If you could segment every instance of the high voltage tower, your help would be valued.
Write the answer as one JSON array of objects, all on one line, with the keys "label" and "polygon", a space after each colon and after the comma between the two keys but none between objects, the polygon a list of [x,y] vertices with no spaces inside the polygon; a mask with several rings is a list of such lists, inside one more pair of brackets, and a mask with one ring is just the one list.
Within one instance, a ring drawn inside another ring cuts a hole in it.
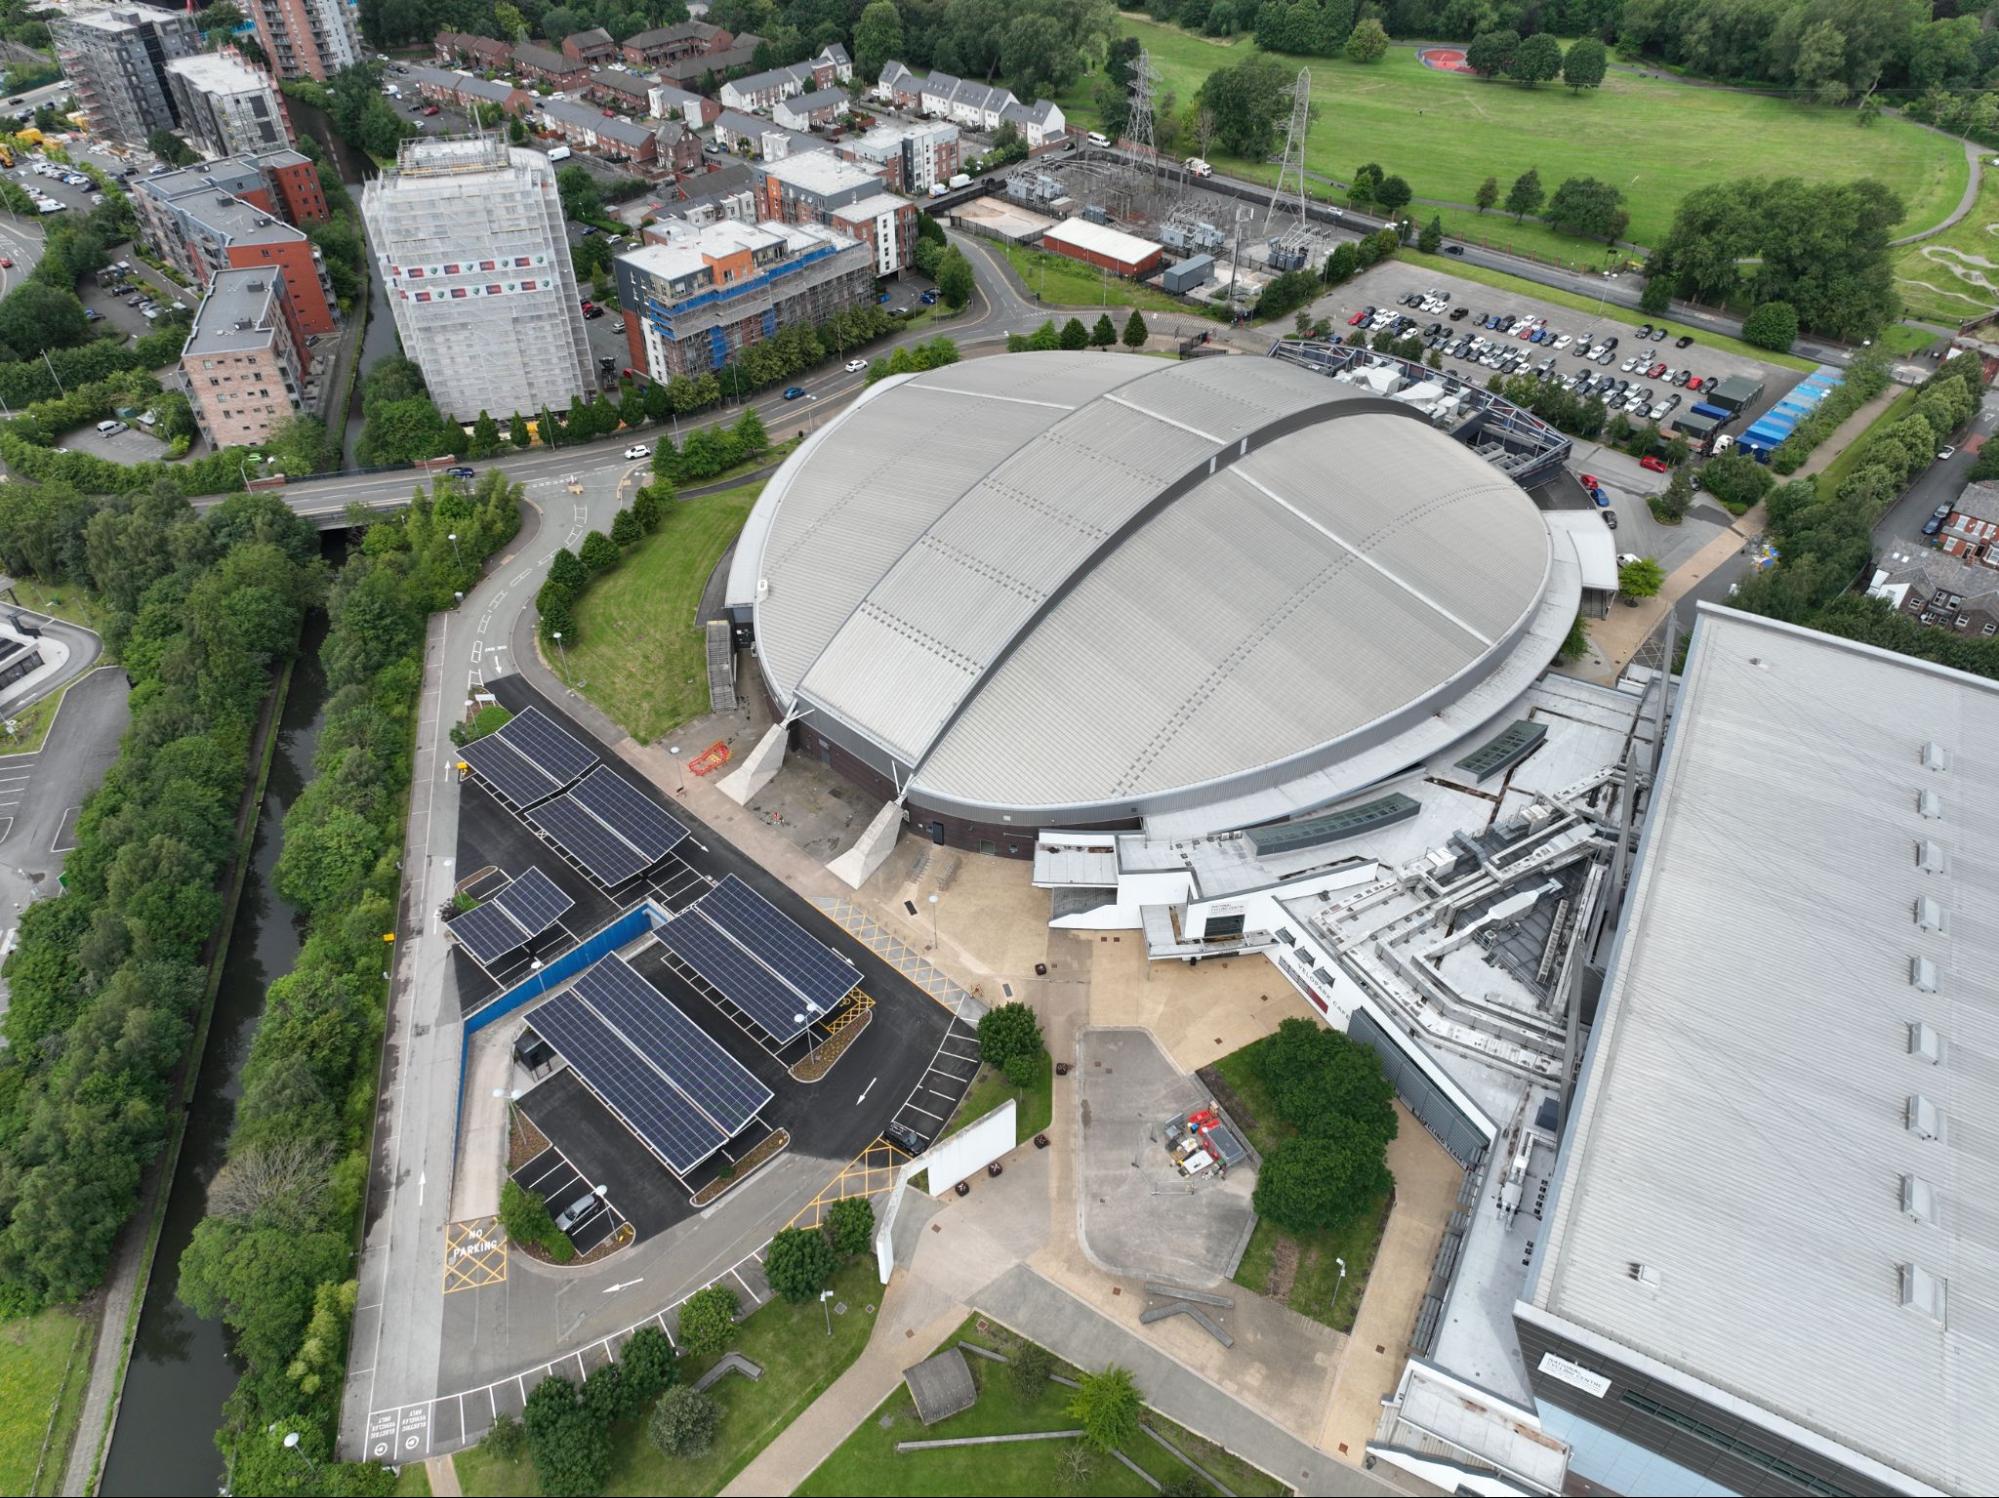
[{"label": "high voltage tower", "polygon": [[1159,183],[1159,174],[1154,125],[1154,92],[1162,76],[1150,60],[1149,52],[1141,50],[1131,65],[1129,86],[1130,100],[1125,135],[1135,153],[1140,157],[1142,178],[1140,192],[1148,216],[1155,206]]},{"label": "high voltage tower", "polygon": [[1280,204],[1284,199],[1287,182],[1295,178],[1297,223],[1302,227],[1309,223],[1306,211],[1306,182],[1304,172],[1304,147],[1309,122],[1311,82],[1309,68],[1301,68],[1291,90],[1292,109],[1278,175],[1265,218],[1264,229],[1267,233]]}]

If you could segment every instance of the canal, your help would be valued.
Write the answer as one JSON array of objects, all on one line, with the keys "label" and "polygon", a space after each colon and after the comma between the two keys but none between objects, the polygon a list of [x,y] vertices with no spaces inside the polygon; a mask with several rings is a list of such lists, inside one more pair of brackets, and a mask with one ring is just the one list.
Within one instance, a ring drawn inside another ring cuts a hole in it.
[{"label": "canal", "polygon": [[105,1495],[200,1494],[221,1490],[224,1465],[214,1441],[224,1403],[241,1372],[222,1323],[198,1318],[176,1299],[179,1259],[205,1212],[208,1186],[222,1163],[240,1089],[240,1077],[270,983],[290,971],[302,944],[302,922],[274,893],[273,875],[282,847],[282,817],[309,781],[327,693],[318,654],[325,634],[325,618],[314,614],[307,625],[280,723],[279,738],[260,811],[249,867],[222,969],[221,979],[111,1443],[98,1492]]}]

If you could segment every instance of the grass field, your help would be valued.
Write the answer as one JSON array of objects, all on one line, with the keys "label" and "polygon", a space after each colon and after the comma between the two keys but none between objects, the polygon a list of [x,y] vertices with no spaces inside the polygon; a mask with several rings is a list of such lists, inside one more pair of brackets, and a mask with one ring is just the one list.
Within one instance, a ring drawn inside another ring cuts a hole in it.
[{"label": "grass field", "polygon": [[[616,569],[592,582],[577,606],[576,642],[566,642],[567,678],[638,740],[649,742],[709,708],[704,637],[698,617],[701,594],[713,569],[740,530],[762,485],[754,484],[670,504],[662,528],[635,547]],[[561,669],[564,657],[557,653],[551,662]]]},{"label": "grass field", "polygon": [[1875,433],[1895,424],[1911,414],[1920,392],[1914,389],[1901,391],[1863,430],[1858,437],[1816,474],[1819,495],[1828,498],[1833,497],[1846,477],[1859,466],[1870,440]]},{"label": "grass field", "polygon": [[[1011,245],[990,245],[1002,251],[1025,284],[1030,296],[1038,295],[1049,307],[1051,316],[1066,308],[1108,311],[1120,335],[1132,307],[1198,317],[1199,309],[1185,299],[1111,276],[1107,281],[1100,271],[1058,254]],[[1094,313],[1083,319],[1086,327],[1094,326]],[[1056,317],[1058,329],[1065,318]]]},{"label": "grass field", "polygon": [[[1351,1330],[1379,1244],[1388,1202],[1385,1196],[1371,1201],[1344,1230],[1291,1234],[1260,1217],[1233,1279],[1246,1288],[1281,1301],[1294,1311],[1343,1332]],[[1296,1131],[1281,1121],[1256,1069],[1257,1041],[1213,1063],[1250,1116],[1238,1118],[1256,1149],[1266,1156]],[[1348,1265],[1345,1283],[1341,1286],[1337,1261],[1343,1257]]]},{"label": "grass field", "polygon": [[[971,1355],[967,1358],[980,1394],[971,1409],[926,1428],[918,1421],[908,1389],[899,1387],[795,1490],[798,1495],[1046,1495],[1150,1495],[1157,1489],[1108,1456],[1095,1455],[1080,1482],[1065,1467],[1065,1456],[1081,1445],[1072,1439],[1017,1443],[998,1448],[968,1447],[898,1454],[897,1442],[1074,1429],[1075,1421],[1064,1411],[1072,1391],[1050,1381],[1032,1397],[1017,1392],[1004,1366]],[[1273,1479],[1149,1412],[1146,1419],[1168,1440],[1237,1493],[1271,1495],[1285,1491]],[[1185,1466],[1151,1439],[1141,1436],[1122,1452],[1162,1484],[1185,1473]],[[973,1316],[944,1345],[968,1340],[1011,1353],[1020,1343],[997,1330],[982,1334]],[[1058,1363],[1058,1370],[1074,1377],[1074,1370]]]},{"label": "grass field", "polygon": [[1672,338],[1692,333],[1699,346],[1805,372],[1818,368],[1815,362],[1804,357],[1757,348],[1732,337],[1618,306],[1601,304],[1597,300],[1477,265],[1467,264],[1457,258],[1404,250],[1397,259],[1411,267],[1425,267],[1507,291],[1524,298],[1531,298],[1597,316],[1601,307],[1602,316],[1634,325],[1644,321],[1666,326]]},{"label": "grass field", "polygon": [[414,1462],[400,1468],[394,1490],[395,1498],[430,1498],[432,1490],[424,1463]]},{"label": "grass field", "polygon": [[1052,1117],[1053,1062],[1051,1056],[1043,1052],[1034,1082],[1026,1088],[1015,1088],[1001,1071],[983,1065],[952,1119],[952,1130],[960,1129],[1002,1106],[1009,1098],[1016,1101],[1017,1144],[1026,1142],[1048,1127]]},{"label": "grass field", "polygon": [[1951,325],[1999,307],[1999,171],[1988,169],[1981,176],[1980,188],[1971,211],[1958,224],[1933,238],[1897,250],[1894,262],[1895,285],[1908,315]]},{"label": "grass field", "polygon": [[[29,1317],[0,1322],[0,1493],[17,1494],[58,1491],[88,1372],[92,1325],[59,1307]],[[36,1483],[38,1465],[42,1467],[42,1482]]]},{"label": "grass field", "polygon": [[10,719],[11,732],[0,731],[0,757],[38,753],[66,691],[67,687],[41,699]]},{"label": "grass field", "polygon": [[[608,1495],[703,1495],[718,1492],[855,1360],[868,1341],[881,1290],[872,1253],[853,1260],[836,1275],[831,1285],[846,1312],[832,1317],[832,1337],[826,1335],[824,1314],[816,1300],[799,1306],[775,1299],[743,1322],[734,1348],[764,1368],[764,1377],[755,1385],[739,1375],[726,1376],[709,1391],[722,1411],[714,1446],[701,1458],[669,1460],[645,1438],[643,1417],[623,1422],[613,1429],[613,1461],[604,1492]],[[540,1492],[530,1461],[506,1464],[475,1447],[455,1457],[461,1485],[465,1494],[534,1497]],[[705,1359],[684,1361],[682,1378],[691,1383],[710,1365]]]},{"label": "grass field", "polygon": [[[1593,175],[1623,189],[1632,218],[1628,238],[1649,245],[1664,237],[1679,199],[1696,186],[1727,178],[1782,173],[1823,181],[1871,175],[1901,192],[1908,209],[1902,233],[1934,226],[1954,208],[1968,178],[1960,144],[1893,118],[1862,130],[1850,110],[1834,111],[1717,88],[1695,87],[1613,69],[1600,89],[1574,94],[1562,87],[1487,83],[1425,69],[1410,45],[1398,42],[1378,64],[1358,65],[1341,58],[1282,59],[1311,69],[1315,115],[1306,147],[1306,167],[1343,180],[1363,161],[1407,178],[1418,197],[1468,205],[1484,177],[1495,175],[1503,186],[1532,166],[1550,193],[1565,176]],[[1209,70],[1232,64],[1256,49],[1246,37],[1222,44],[1123,15],[1118,30],[1142,40],[1179,107],[1191,101]],[[1087,77],[1059,100],[1073,125],[1096,124]],[[1274,167],[1215,156],[1216,165],[1269,177]],[[1420,202],[1411,208],[1420,221],[1428,216]]]},{"label": "grass field", "polygon": [[11,585],[15,598],[23,608],[50,614],[103,635],[107,621],[106,612],[96,595],[86,588],[75,585],[63,585],[52,588],[32,578],[15,578]]}]

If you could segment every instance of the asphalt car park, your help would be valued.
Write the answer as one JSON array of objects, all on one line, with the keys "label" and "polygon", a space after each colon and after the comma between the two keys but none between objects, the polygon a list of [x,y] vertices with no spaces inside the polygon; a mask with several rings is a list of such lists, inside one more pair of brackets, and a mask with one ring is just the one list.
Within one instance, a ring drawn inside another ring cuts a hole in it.
[{"label": "asphalt car park", "polygon": [[[693,1214],[690,1195],[734,1165],[774,1127],[788,1131],[788,1151],[844,1165],[896,1124],[909,1131],[909,1142],[921,1149],[939,1134],[977,1069],[975,1034],[879,955],[824,918],[812,905],[647,783],[641,793],[688,828],[689,837],[648,872],[612,893],[595,887],[475,779],[460,798],[458,868],[540,868],[577,901],[562,923],[577,936],[588,935],[648,892],[678,911],[732,874],[859,973],[859,991],[873,1005],[866,1022],[825,1080],[801,1083],[789,1073],[809,1042],[776,1046],[650,936],[623,950],[625,961],[772,1093],[758,1120],[683,1178],[676,1178],[565,1065],[517,1079],[523,1110],[575,1166],[607,1193],[643,1238]],[[515,713],[535,706],[610,766],[619,758],[515,675],[489,683],[488,690]],[[460,951],[453,961],[461,1012],[491,1000],[500,985]],[[519,1010],[520,1025],[532,1030],[537,1004]]]},{"label": "asphalt car park", "polygon": [[124,431],[105,433],[88,424],[59,438],[59,445],[70,450],[125,464],[162,460],[167,456],[167,444],[147,431],[136,422],[131,422]]},{"label": "asphalt car park", "polygon": [[561,1150],[551,1145],[511,1172],[512,1179],[526,1191],[540,1195],[553,1218],[581,1208],[564,1230],[580,1256],[591,1252],[627,1220],[608,1189],[570,1161]]}]

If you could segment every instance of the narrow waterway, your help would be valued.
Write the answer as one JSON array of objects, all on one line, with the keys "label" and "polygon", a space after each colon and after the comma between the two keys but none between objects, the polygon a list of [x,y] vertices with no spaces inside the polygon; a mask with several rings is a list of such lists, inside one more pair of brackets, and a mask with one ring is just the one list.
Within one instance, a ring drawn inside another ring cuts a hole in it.
[{"label": "narrow waterway", "polygon": [[240,1370],[222,1324],[198,1318],[176,1299],[179,1259],[205,1211],[207,1188],[223,1160],[245,1062],[270,983],[291,970],[303,937],[296,915],[275,896],[272,877],[282,846],[282,818],[309,779],[327,693],[318,654],[326,630],[322,616],[308,622],[281,721],[279,741],[264,795],[249,868],[222,970],[221,981],[114,1432],[99,1489],[105,1495],[207,1494],[222,1488],[222,1460],[213,1438]]},{"label": "narrow waterway", "polygon": [[[288,99],[286,106],[296,133],[311,136],[335,164],[358,209],[361,186],[376,173],[373,161],[335,135],[323,111],[301,101]],[[369,319],[363,340],[359,368],[363,373],[376,362],[397,353],[399,348],[393,318],[380,277],[373,274],[372,254],[368,257],[370,306]],[[343,467],[358,467],[355,450],[362,427],[362,383],[357,375],[350,396],[342,445]]]}]

